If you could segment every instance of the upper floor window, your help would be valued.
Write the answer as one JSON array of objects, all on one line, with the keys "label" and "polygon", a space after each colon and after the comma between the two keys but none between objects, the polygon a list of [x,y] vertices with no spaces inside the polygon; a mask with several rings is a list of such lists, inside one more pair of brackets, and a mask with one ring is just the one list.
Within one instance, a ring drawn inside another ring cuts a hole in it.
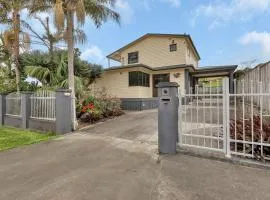
[{"label": "upper floor window", "polygon": [[170,47],[170,52],[177,51],[177,44],[171,44]]},{"label": "upper floor window", "polygon": [[150,75],[146,73],[138,71],[131,71],[133,72],[129,72],[129,86],[137,86],[150,87]]},{"label": "upper floor window", "polygon": [[131,52],[133,53],[128,53],[128,64],[131,64],[138,63],[138,52]]}]

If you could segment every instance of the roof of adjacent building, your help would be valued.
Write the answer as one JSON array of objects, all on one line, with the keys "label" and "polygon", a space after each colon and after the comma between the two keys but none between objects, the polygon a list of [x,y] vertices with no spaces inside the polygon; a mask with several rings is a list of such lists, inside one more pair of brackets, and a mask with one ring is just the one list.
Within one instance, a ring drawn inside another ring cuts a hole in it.
[{"label": "roof of adjacent building", "polygon": [[110,58],[115,54],[122,51],[123,50],[139,42],[140,41],[144,40],[145,38],[155,36],[176,37],[185,38],[190,41],[191,44],[194,49],[196,56],[197,54],[198,59],[201,59],[199,54],[190,35],[186,34],[168,34],[152,33],[148,33],[146,34],[141,37],[137,39],[132,42],[131,42],[119,49],[108,55],[107,58]]}]

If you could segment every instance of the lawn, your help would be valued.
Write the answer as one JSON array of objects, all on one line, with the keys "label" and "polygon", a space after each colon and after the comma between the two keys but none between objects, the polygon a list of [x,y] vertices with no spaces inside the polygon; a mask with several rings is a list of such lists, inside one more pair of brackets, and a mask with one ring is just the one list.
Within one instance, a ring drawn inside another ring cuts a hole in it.
[{"label": "lawn", "polygon": [[53,134],[42,134],[37,132],[26,130],[19,129],[6,127],[0,127],[0,151],[25,145],[27,145],[40,142],[42,141],[46,141],[52,139],[57,137]]}]

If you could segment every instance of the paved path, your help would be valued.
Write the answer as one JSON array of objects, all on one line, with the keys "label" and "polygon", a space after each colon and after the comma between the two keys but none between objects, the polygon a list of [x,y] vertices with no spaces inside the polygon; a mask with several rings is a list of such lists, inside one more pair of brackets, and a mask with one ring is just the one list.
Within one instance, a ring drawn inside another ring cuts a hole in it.
[{"label": "paved path", "polygon": [[[144,112],[142,113],[131,113],[119,118],[95,126],[86,131],[67,135],[59,139],[12,150],[0,153],[0,199],[7,200],[17,199],[22,200],[118,200],[190,200],[235,199],[252,200],[256,199],[263,200],[270,199],[269,186],[270,170],[265,170],[245,167],[227,163],[178,154],[174,156],[164,156],[158,157],[156,147],[152,139],[156,133],[154,124],[155,118],[155,112]],[[146,142],[141,141],[142,136],[150,139]]]}]

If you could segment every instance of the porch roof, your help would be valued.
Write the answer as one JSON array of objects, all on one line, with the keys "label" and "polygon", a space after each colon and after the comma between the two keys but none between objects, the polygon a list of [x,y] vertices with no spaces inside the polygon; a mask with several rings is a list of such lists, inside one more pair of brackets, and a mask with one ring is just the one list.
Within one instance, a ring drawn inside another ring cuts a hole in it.
[{"label": "porch roof", "polygon": [[119,66],[107,68],[103,70],[105,71],[109,71],[125,69],[138,67],[142,67],[148,69],[152,71],[159,71],[163,70],[178,69],[180,68],[185,69],[187,68],[191,70],[192,71],[196,70],[195,69],[193,65],[188,65],[184,64],[176,65],[167,66],[157,67],[156,68],[150,67],[144,64],[133,64],[131,65]]},{"label": "porch roof", "polygon": [[235,71],[238,66],[239,65],[224,65],[222,66],[210,66],[197,68],[194,72],[191,72],[192,76],[197,77],[206,77],[223,76],[228,76]]}]

